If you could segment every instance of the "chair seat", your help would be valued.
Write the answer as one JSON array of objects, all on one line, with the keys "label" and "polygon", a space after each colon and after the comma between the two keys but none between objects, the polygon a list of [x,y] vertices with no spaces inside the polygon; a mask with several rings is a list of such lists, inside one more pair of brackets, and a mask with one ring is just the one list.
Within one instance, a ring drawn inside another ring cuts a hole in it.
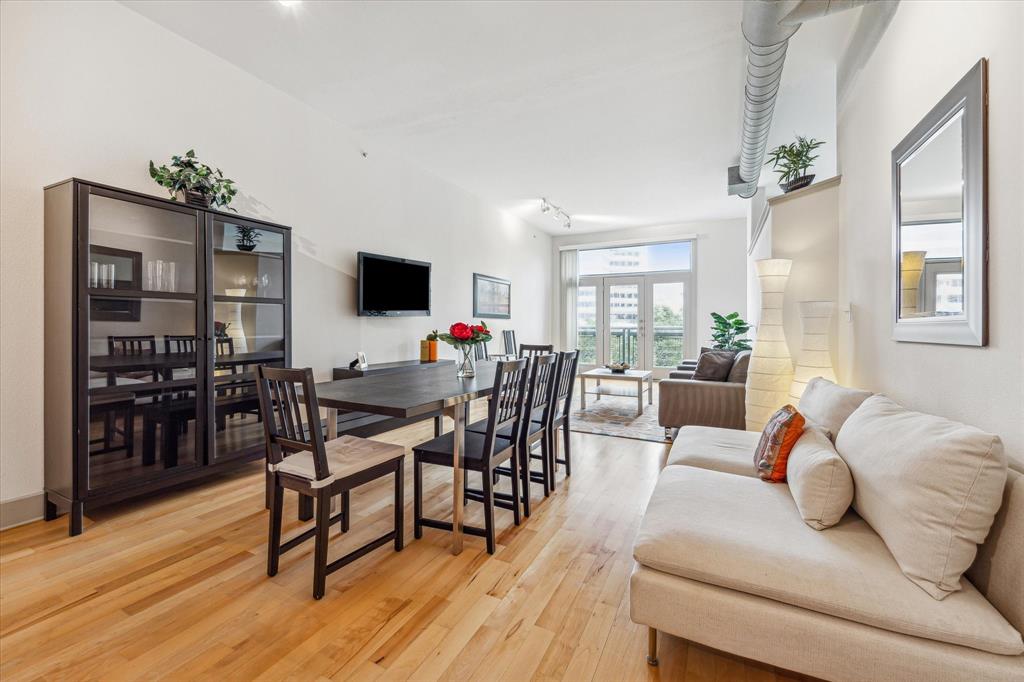
[{"label": "chair seat", "polygon": [[[449,432],[413,447],[416,458],[420,461],[440,465],[453,466],[454,432]],[[484,468],[483,455],[485,447],[485,434],[466,429],[465,436],[465,446],[463,455],[464,467],[471,470],[480,471]],[[506,458],[511,456],[512,446],[507,436],[500,440],[496,439],[493,458]]]},{"label": "chair seat", "polygon": [[309,480],[313,489],[323,487],[335,481],[361,472],[378,465],[404,456],[404,450],[402,446],[347,435],[325,442],[326,456],[331,476],[318,481],[316,477],[312,452],[298,452],[288,456],[279,465],[269,464],[268,468],[273,471]]},{"label": "chair seat", "polygon": [[[467,433],[472,432],[480,434],[486,434],[487,428],[487,420],[481,420],[465,426]],[[531,420],[528,434],[532,435],[544,429],[544,424],[539,422]],[[507,427],[499,430],[495,435],[501,438],[511,439],[511,427]]]}]

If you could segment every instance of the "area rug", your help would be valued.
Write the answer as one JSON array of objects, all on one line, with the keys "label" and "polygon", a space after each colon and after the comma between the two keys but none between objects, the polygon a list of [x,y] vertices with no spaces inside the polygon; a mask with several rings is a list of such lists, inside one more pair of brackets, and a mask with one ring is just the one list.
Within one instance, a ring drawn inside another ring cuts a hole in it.
[{"label": "area rug", "polygon": [[646,405],[642,416],[636,416],[637,402],[636,398],[605,395],[599,400],[593,400],[592,396],[588,396],[586,411],[580,409],[578,396],[574,397],[571,419],[571,431],[666,443],[664,436],[664,428],[658,424],[658,406],[656,400],[653,405]]}]

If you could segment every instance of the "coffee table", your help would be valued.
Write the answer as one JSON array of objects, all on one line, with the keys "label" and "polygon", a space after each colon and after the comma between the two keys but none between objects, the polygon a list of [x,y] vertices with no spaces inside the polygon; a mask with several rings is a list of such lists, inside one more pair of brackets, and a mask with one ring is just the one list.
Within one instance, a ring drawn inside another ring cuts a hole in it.
[{"label": "coffee table", "polygon": [[[612,371],[606,368],[597,368],[580,373],[580,403],[581,409],[586,409],[586,395],[592,395],[596,396],[595,400],[600,400],[600,395],[613,395],[637,398],[637,416],[641,416],[644,410],[643,397],[644,390],[643,383],[647,381],[648,404],[653,404],[653,381],[652,372],[648,370],[637,370],[631,369],[621,373]],[[636,385],[635,391],[628,388],[620,388],[612,386],[602,386],[602,380],[632,383]],[[596,379],[596,385],[593,391],[587,391],[587,379]]]}]

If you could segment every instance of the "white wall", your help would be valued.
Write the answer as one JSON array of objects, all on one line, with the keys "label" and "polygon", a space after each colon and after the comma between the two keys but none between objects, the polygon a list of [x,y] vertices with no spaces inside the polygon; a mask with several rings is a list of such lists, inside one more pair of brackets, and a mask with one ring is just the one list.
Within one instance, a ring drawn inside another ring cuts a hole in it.
[{"label": "white wall", "polygon": [[[1024,2],[903,2],[839,111],[840,193],[840,308],[848,301],[853,313],[852,324],[840,324],[840,372],[851,384],[883,392],[913,408],[950,417],[999,434],[1012,457],[1024,456],[1024,253],[1022,238],[1024,195],[1020,188],[1020,161],[1024,153],[1022,88],[1024,84]],[[890,301],[892,281],[890,228],[890,154],[892,149],[982,56],[990,60],[988,132],[989,267],[989,347],[983,348],[901,343],[890,340]]]},{"label": "white wall", "polygon": [[[822,300],[838,302],[838,185],[830,184],[811,188],[786,196],[777,197],[771,200],[771,257],[793,260],[784,302],[783,321],[786,339],[794,364],[799,360],[803,331],[799,305],[801,301]],[[840,316],[838,305],[830,326],[834,366],[837,362],[838,356],[835,342]]]},{"label": "white wall", "polygon": [[553,338],[560,338],[561,324],[561,307],[558,277],[560,248],[568,246],[585,246],[610,243],[637,243],[663,241],[678,239],[696,239],[697,306],[696,323],[699,334],[698,343],[710,341],[710,312],[726,313],[736,311],[746,316],[746,220],[734,219],[661,226],[633,228],[595,233],[558,236],[552,239],[552,307],[554,318],[551,325]]},{"label": "white wall", "polygon": [[[372,362],[417,357],[418,341],[427,330],[470,318],[473,271],[512,279],[514,318],[493,326],[515,328],[520,338],[539,342],[549,338],[551,239],[464,191],[401,160],[371,150],[363,159],[358,141],[327,117],[116,3],[6,2],[2,4],[2,90],[0,94],[0,185],[1,298],[0,303],[0,501],[18,498],[42,491],[43,375],[43,186],[73,175],[152,194],[163,193],[146,174],[148,159],[162,161],[191,147],[236,180],[245,194],[236,202],[240,211],[294,226],[294,364],[313,366],[320,378],[364,349]],[[355,253],[360,249],[433,262],[433,318],[357,319],[354,304]]]}]

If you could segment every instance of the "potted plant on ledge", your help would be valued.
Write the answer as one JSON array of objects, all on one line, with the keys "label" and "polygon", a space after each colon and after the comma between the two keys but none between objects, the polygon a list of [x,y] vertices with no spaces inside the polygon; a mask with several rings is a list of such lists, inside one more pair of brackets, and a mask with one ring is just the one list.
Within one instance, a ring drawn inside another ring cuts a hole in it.
[{"label": "potted plant on ledge", "polygon": [[768,160],[765,165],[772,164],[774,172],[780,174],[779,185],[785,194],[812,184],[815,175],[806,173],[812,166],[818,155],[812,152],[826,143],[798,135],[796,141],[787,145],[781,145],[770,151]]},{"label": "potted plant on ledge", "polygon": [[233,180],[225,178],[221,170],[206,165],[196,159],[194,150],[189,149],[184,156],[172,156],[171,164],[157,167],[152,160],[148,163],[150,176],[160,185],[167,188],[171,197],[189,204],[206,208],[221,207],[233,211],[229,206],[237,191]]}]

